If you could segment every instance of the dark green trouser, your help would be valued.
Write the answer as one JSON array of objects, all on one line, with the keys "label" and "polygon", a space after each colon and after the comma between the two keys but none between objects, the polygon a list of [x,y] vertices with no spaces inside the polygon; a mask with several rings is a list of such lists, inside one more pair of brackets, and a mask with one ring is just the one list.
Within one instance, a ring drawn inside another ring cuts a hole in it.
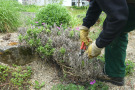
[{"label": "dark green trouser", "polygon": [[126,52],[128,41],[128,36],[127,32],[129,32],[135,29],[135,7],[132,7],[130,4],[129,7],[129,17],[128,22],[122,33],[109,45],[105,48],[105,70],[106,74],[112,77],[124,77],[125,75],[125,68],[126,68],[125,64]]}]

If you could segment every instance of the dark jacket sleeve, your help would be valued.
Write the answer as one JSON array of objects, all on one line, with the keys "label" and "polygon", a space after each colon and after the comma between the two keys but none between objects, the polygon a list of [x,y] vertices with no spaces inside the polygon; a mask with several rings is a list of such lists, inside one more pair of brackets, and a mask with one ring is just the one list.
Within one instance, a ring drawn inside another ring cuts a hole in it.
[{"label": "dark jacket sleeve", "polygon": [[103,29],[96,41],[97,46],[100,48],[105,47],[112,42],[115,38],[116,37],[122,32],[122,30],[126,24],[126,23],[128,19],[128,8],[126,0],[95,0],[101,9],[107,14],[107,18],[105,20],[103,25]]},{"label": "dark jacket sleeve", "polygon": [[86,16],[83,20],[83,24],[81,25],[88,27],[86,28],[90,28],[93,24],[94,25],[97,20],[98,19],[100,14],[101,14],[102,11],[98,5],[95,0],[91,0],[90,3],[89,7],[87,11]]}]

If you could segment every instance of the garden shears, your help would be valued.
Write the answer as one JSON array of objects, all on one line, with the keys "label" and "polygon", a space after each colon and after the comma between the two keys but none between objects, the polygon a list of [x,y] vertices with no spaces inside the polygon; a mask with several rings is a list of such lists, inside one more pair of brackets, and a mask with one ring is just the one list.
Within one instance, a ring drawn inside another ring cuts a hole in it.
[{"label": "garden shears", "polygon": [[82,42],[81,46],[80,50],[81,48],[79,55],[80,56],[82,56],[86,49],[86,46],[84,42]]},{"label": "garden shears", "polygon": [[[80,56],[82,56],[84,53],[87,47],[88,46],[84,44],[86,43],[82,42],[81,45],[80,50],[81,48],[79,55]],[[89,38],[88,42],[92,43],[92,40],[90,39]]]}]

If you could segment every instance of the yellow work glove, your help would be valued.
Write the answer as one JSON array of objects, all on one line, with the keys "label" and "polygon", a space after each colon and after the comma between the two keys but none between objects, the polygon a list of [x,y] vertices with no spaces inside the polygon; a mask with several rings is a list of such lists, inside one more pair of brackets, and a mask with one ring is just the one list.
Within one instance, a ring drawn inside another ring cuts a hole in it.
[{"label": "yellow work glove", "polygon": [[90,59],[95,57],[99,55],[101,52],[101,50],[104,48],[98,48],[95,41],[90,45],[89,46],[86,52],[88,55],[88,56]]},{"label": "yellow work glove", "polygon": [[82,26],[78,29],[80,29],[80,39],[81,43],[84,42],[86,44],[84,45],[89,45],[90,42],[87,40],[89,40],[88,36],[89,30],[87,27],[83,26]]}]

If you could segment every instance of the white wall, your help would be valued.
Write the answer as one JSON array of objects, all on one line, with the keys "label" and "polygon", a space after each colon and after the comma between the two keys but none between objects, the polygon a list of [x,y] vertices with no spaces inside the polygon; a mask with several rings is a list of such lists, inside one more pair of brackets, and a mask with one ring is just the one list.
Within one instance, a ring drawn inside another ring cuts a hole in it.
[{"label": "white wall", "polygon": [[41,6],[45,5],[45,4],[44,0],[37,0],[36,5]]},{"label": "white wall", "polygon": [[[33,3],[39,6],[41,6],[49,4],[51,1],[51,0],[30,0],[28,1],[30,5],[31,4]],[[63,6],[72,6],[72,0],[64,0],[63,2]],[[18,0],[18,2],[22,4],[22,1],[24,0]],[[82,6],[82,3],[80,3],[80,6]],[[77,2],[76,5],[78,5]],[[74,0],[76,1],[78,0]],[[36,3],[34,2],[36,1]],[[81,0],[81,1],[82,1],[83,0]],[[87,3],[88,3],[88,2],[87,1]]]},{"label": "white wall", "polygon": [[22,4],[22,0],[18,0],[18,2]]},{"label": "white wall", "polygon": [[72,0],[64,0],[63,2],[63,6],[72,6]]}]

